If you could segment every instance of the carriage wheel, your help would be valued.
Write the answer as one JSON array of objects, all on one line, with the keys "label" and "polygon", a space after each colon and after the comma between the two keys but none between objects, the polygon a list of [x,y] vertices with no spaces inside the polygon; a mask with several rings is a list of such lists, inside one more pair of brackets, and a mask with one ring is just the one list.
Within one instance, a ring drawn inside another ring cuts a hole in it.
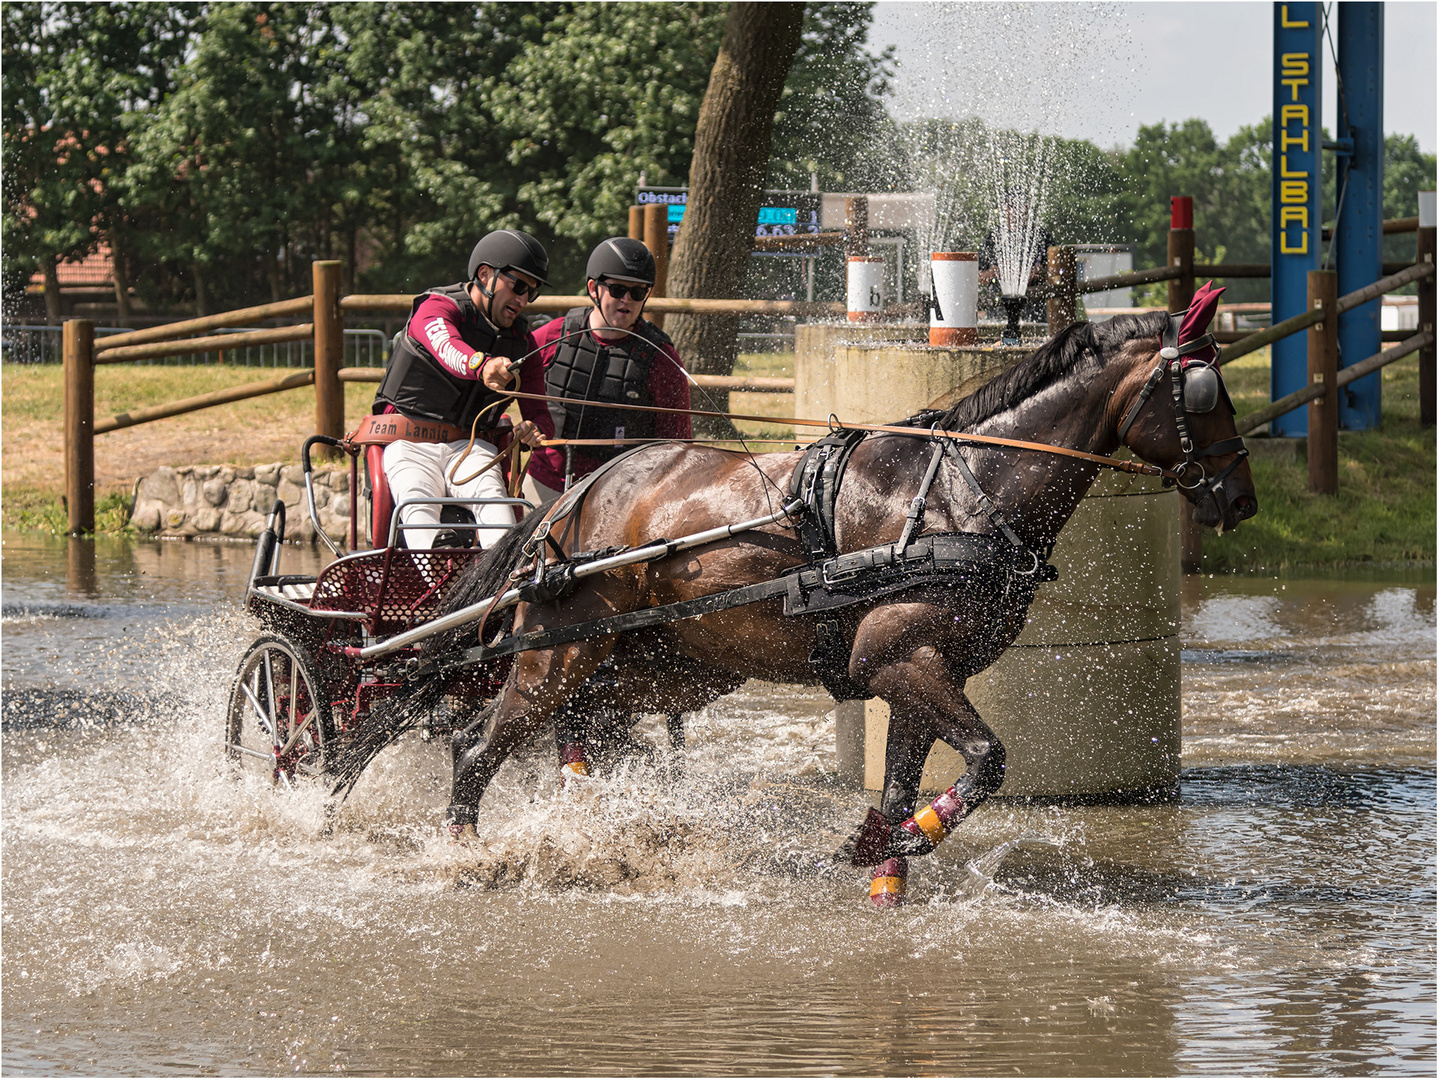
[{"label": "carriage wheel", "polygon": [[226,754],[243,768],[260,770],[287,788],[297,779],[316,776],[324,771],[326,748],[334,732],[331,709],[314,661],[306,650],[282,636],[270,633],[257,639],[242,660],[230,693],[226,730]]}]

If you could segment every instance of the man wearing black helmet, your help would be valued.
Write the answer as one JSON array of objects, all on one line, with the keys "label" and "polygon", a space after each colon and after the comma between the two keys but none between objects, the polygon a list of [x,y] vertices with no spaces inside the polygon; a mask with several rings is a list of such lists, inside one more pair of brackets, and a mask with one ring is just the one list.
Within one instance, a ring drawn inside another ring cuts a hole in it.
[{"label": "man wearing black helmet", "polygon": [[[410,436],[386,445],[382,463],[396,505],[407,499],[462,498],[503,498],[506,493],[498,465],[469,478],[478,466],[498,453],[490,435],[510,399],[505,392],[515,383],[511,362],[533,351],[537,345],[519,315],[547,282],[548,256],[536,238],[512,229],[488,233],[476,245],[469,260],[467,281],[430,290],[415,298],[405,331],[398,335],[373,407],[374,413],[399,413],[419,423],[410,426]],[[440,529],[441,509],[422,504],[405,508],[401,518],[406,525],[437,526],[405,530],[405,541],[411,548],[470,545],[468,532]],[[515,522],[508,505],[479,507],[479,541],[484,547]],[[521,424],[515,434],[526,442],[539,439],[532,424]],[[477,438],[466,456],[472,429]]]},{"label": "man wearing black helmet", "polygon": [[[593,306],[575,309],[540,328],[535,335],[544,366],[526,366],[522,376],[522,390],[569,400],[562,402],[521,401],[521,412],[545,437],[575,439],[690,438],[691,428],[689,416],[607,408],[608,403],[686,409],[690,406],[689,383],[681,361],[669,338],[642,314],[655,278],[655,259],[642,242],[617,236],[599,244],[588,259],[586,288]],[[627,447],[622,444],[613,447],[547,448],[533,452],[524,489],[533,502],[553,497]]]},{"label": "man wearing black helmet", "polygon": [[[629,447],[619,442],[630,438],[688,439],[692,434],[689,416],[606,407],[615,404],[689,409],[689,381],[671,340],[642,314],[655,278],[655,260],[643,243],[623,236],[604,240],[590,255],[586,271],[590,308],[576,308],[535,332],[544,366],[526,364],[520,380],[524,391],[568,400],[544,402],[522,399],[521,414],[546,437],[617,440],[615,447],[545,448],[533,450],[525,483],[525,495],[536,503],[556,496],[571,483]],[[615,709],[594,704],[610,674],[603,666],[554,713],[561,766],[567,777],[587,775],[595,753],[642,747],[629,733],[631,717]]]}]

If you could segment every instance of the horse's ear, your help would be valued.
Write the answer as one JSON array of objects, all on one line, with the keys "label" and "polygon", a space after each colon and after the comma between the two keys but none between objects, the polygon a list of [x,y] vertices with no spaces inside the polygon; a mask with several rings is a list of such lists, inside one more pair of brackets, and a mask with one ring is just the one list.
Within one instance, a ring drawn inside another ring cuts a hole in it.
[{"label": "horse's ear", "polygon": [[1177,342],[1181,345],[1202,335],[1212,320],[1225,287],[1215,287],[1212,281],[1208,281],[1196,291],[1180,327]]}]

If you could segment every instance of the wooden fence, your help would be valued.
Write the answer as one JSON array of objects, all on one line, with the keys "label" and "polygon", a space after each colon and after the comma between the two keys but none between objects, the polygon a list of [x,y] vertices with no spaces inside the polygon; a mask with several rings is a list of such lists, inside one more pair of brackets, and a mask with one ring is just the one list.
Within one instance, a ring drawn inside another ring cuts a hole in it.
[{"label": "wooden fence", "polygon": [[[97,338],[92,320],[72,319],[63,325],[65,493],[69,532],[86,534],[94,529],[94,436],[226,403],[313,385],[315,389],[315,432],[338,439],[345,435],[343,383],[379,381],[379,370],[342,367],[345,315],[408,314],[413,298],[406,294],[341,294],[339,262],[321,260],[313,264],[313,295]],[[1433,424],[1435,408],[1434,264],[1435,230],[1411,218],[1384,223],[1385,233],[1417,231],[1416,263],[1384,266],[1386,277],[1345,297],[1334,296],[1332,271],[1310,274],[1310,310],[1257,333],[1225,335],[1237,339],[1220,353],[1221,365],[1296,332],[1309,332],[1310,386],[1240,421],[1242,433],[1250,433],[1282,414],[1307,402],[1311,410],[1310,485],[1314,491],[1334,492],[1337,485],[1337,389],[1417,350],[1420,354],[1420,397],[1423,422]],[[94,420],[94,365],[135,361],[217,349],[300,340],[312,341],[316,367],[288,375]],[[1055,333],[1073,320],[1080,295],[1122,287],[1168,281],[1168,310],[1187,308],[1198,278],[1268,277],[1268,265],[1195,264],[1193,229],[1175,229],[1170,232],[1168,265],[1079,282],[1074,248],[1051,247],[1044,289],[1050,333]],[[1337,315],[1410,283],[1420,282],[1420,329],[1391,348],[1336,372]],[[845,304],[790,301],[685,299],[655,295],[647,306],[647,313],[758,314],[832,318],[844,315]],[[696,375],[697,385],[724,391],[792,392],[794,379]],[[558,313],[590,303],[585,296],[545,296],[528,305],[532,311]],[[214,337],[211,332],[271,319],[310,316],[307,322]]]}]

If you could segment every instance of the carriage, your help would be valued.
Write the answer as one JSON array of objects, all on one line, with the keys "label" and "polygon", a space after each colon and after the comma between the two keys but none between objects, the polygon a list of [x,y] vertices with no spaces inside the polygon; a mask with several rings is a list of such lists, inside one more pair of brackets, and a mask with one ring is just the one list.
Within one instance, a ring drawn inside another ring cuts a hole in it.
[{"label": "carriage", "polygon": [[[311,527],[336,558],[315,576],[280,573],[279,561],[286,528],[286,503],[277,499],[258,540],[243,602],[264,628],[246,650],[231,688],[225,724],[225,745],[228,756],[267,773],[280,785],[324,774],[327,753],[336,739],[360,725],[378,703],[404,685],[417,660],[418,645],[402,647],[375,661],[357,654],[365,648],[423,626],[440,615],[456,582],[480,553],[479,545],[411,548],[402,542],[406,531],[434,526],[401,524],[401,510],[420,500],[443,507],[445,529],[461,534],[481,530],[473,511],[486,504],[503,504],[520,512],[533,508],[525,498],[409,500],[394,504],[380,468],[380,444],[315,436],[305,440],[300,454]],[[315,503],[311,451],[316,445],[331,446],[350,458],[350,524],[348,551],[325,532]],[[511,657],[467,670],[463,690],[493,696],[504,679]],[[359,460],[364,456],[372,510],[369,526],[372,547],[360,547],[358,511]]]}]

